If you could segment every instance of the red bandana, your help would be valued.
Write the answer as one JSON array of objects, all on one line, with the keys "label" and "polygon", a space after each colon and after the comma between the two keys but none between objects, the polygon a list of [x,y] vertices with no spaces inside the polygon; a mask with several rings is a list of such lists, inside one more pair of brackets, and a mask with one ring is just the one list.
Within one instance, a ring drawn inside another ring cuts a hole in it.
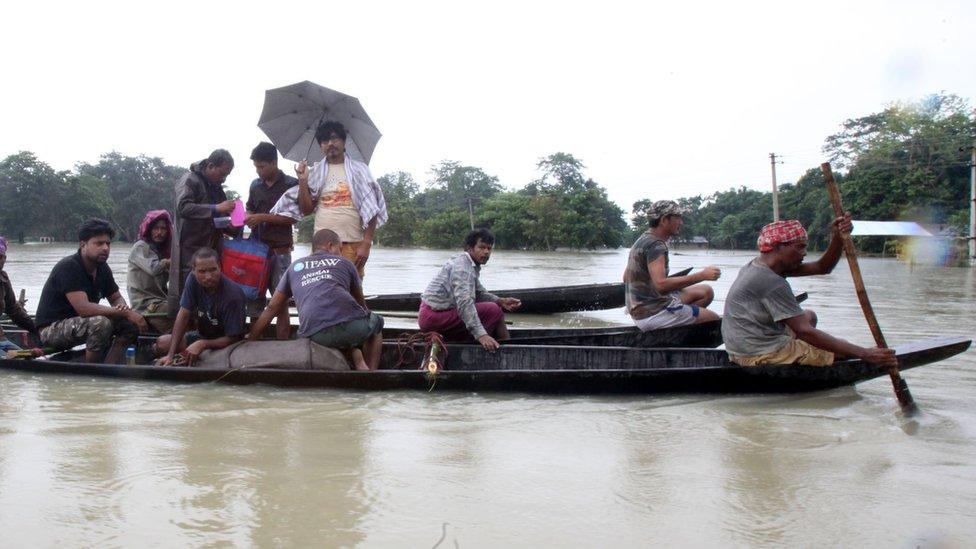
[{"label": "red bandana", "polygon": [[807,240],[807,233],[799,220],[786,220],[768,224],[763,227],[757,240],[757,244],[760,252],[770,252],[778,244],[783,244]]}]

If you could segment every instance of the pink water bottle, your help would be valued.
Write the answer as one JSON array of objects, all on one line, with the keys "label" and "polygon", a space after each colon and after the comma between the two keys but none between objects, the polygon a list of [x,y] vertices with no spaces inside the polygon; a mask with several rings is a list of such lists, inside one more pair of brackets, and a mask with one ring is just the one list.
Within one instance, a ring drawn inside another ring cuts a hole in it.
[{"label": "pink water bottle", "polygon": [[237,199],[235,202],[234,208],[230,216],[230,222],[233,227],[243,227],[245,224],[245,219],[246,213],[244,205],[241,200]]}]

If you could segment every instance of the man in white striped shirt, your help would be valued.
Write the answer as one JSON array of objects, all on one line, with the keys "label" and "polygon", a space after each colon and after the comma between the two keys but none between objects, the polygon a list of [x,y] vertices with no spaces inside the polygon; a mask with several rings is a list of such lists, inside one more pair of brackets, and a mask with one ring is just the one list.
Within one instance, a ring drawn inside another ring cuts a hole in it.
[{"label": "man in white striped shirt", "polygon": [[366,164],[353,159],[345,154],[346,130],[340,122],[325,121],[317,129],[315,137],[325,157],[324,161],[317,163],[310,169],[304,161],[295,168],[299,185],[285,192],[269,213],[300,220],[304,215],[315,214],[314,234],[323,229],[331,230],[339,235],[341,242],[341,255],[354,263],[360,276],[364,276],[364,268],[369,256],[375,230],[384,224],[388,218],[384,196]]}]

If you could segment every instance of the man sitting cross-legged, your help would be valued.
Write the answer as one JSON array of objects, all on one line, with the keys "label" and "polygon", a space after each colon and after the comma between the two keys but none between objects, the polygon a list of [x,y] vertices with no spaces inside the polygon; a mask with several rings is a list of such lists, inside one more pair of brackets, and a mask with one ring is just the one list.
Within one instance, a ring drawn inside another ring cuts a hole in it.
[{"label": "man sitting cross-legged", "polygon": [[267,308],[252,326],[248,338],[253,341],[259,339],[271,320],[287,309],[289,298],[294,297],[299,317],[299,337],[308,338],[319,345],[339,349],[356,370],[376,370],[379,364],[382,347],[383,318],[367,309],[359,275],[353,263],[341,256],[341,240],[333,230],[321,229],[313,235],[312,254],[293,263],[281,279]]},{"label": "man sitting cross-legged", "polygon": [[[181,353],[185,355],[186,365],[193,366],[203,351],[209,349],[215,350],[224,348],[242,339],[245,333],[246,298],[242,288],[221,273],[217,252],[210,248],[201,248],[195,252],[191,260],[191,272],[186,280],[180,301],[180,307],[171,335],[163,335],[156,341],[156,355],[166,354],[160,361],[161,366],[173,364],[176,356]],[[196,317],[197,331],[186,332],[191,317]]]}]

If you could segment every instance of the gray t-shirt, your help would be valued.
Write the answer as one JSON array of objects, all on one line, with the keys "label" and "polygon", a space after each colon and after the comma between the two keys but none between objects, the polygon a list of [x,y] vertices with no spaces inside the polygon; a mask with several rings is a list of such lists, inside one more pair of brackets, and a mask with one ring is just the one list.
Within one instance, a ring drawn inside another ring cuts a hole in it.
[{"label": "gray t-shirt", "polygon": [[293,262],[286,275],[282,277],[276,290],[294,297],[299,315],[299,337],[309,337],[325,329],[344,322],[365,317],[368,312],[352,297],[351,290],[355,287],[361,287],[361,281],[354,265],[348,259],[322,252],[318,252]]},{"label": "gray t-shirt", "polygon": [[791,339],[782,320],[795,317],[803,313],[786,279],[775,273],[756,258],[742,268],[727,294],[722,322],[722,333],[727,351],[732,355],[753,356],[773,352],[787,344]]}]

